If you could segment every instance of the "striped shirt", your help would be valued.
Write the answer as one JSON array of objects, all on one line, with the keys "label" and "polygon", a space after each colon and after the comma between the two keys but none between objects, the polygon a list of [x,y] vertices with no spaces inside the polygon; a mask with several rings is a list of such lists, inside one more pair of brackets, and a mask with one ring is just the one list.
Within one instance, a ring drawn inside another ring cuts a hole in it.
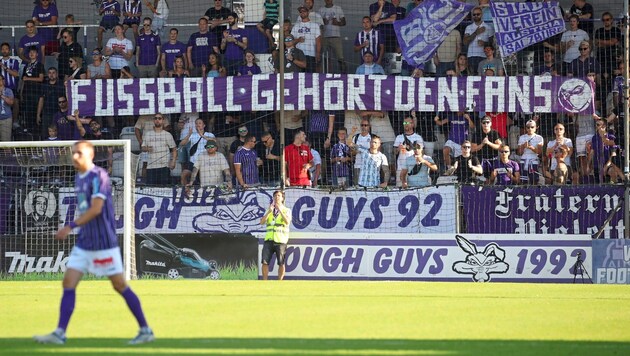
[{"label": "striped shirt", "polygon": [[381,183],[380,171],[382,166],[388,166],[387,157],[382,152],[378,151],[374,154],[370,153],[369,149],[367,149],[361,146],[357,145],[359,151],[363,161],[359,176],[358,185],[366,187],[378,187]]},{"label": "striped shirt", "polygon": [[271,2],[265,0],[264,7],[265,15],[267,19],[278,21],[279,13],[279,3],[275,0]]},{"label": "striped shirt", "polygon": [[113,248],[118,246],[118,240],[116,235],[115,216],[112,195],[112,189],[109,177],[106,170],[95,165],[88,171],[84,173],[77,173],[75,180],[75,191],[77,198],[77,208],[80,215],[86,214],[95,199],[103,199],[104,205],[101,213],[85,224],[80,227],[76,244],[79,247],[85,250],[103,250]]},{"label": "striped shirt", "polygon": [[379,45],[384,44],[384,40],[381,36],[380,32],[375,29],[373,29],[368,32],[362,31],[358,33],[355,39],[355,45],[361,45],[366,41],[370,42],[369,43],[368,47],[362,48],[361,51],[361,62],[363,62],[363,56],[365,52],[369,50],[374,56],[376,62],[380,54]]},{"label": "striped shirt", "polygon": [[313,133],[317,132],[318,133],[328,133],[328,116],[327,112],[320,110],[312,110],[309,121],[309,132]]},{"label": "striped shirt", "polygon": [[244,183],[250,185],[259,183],[259,177],[258,166],[256,165],[257,155],[255,151],[241,146],[236,152],[234,158],[234,165],[240,165],[243,179]]},{"label": "striped shirt", "polygon": [[[142,2],[137,0],[125,0],[123,6],[123,12],[125,13],[138,14],[142,13]],[[140,16],[128,16],[130,17],[125,16],[124,23],[127,24],[140,23]]]},{"label": "striped shirt", "polygon": [[[18,77],[15,77],[9,74],[7,70],[0,69],[0,73],[5,79],[5,87],[10,89],[15,92],[17,90],[18,82]],[[19,71],[19,61],[15,58],[10,57],[6,58],[2,57],[0,61],[5,66],[11,70]]]},{"label": "striped shirt", "polygon": [[[332,147],[331,152],[331,158],[350,157],[350,150],[349,146],[342,142],[339,142]],[[349,162],[338,162],[333,164],[333,172],[336,177],[349,177],[350,167]]]}]

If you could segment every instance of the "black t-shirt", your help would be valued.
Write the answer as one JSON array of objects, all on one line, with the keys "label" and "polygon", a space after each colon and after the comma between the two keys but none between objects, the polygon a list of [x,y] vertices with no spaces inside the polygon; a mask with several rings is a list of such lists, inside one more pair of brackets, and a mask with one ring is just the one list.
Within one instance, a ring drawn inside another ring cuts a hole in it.
[{"label": "black t-shirt", "polygon": [[[471,142],[480,145],[486,136],[490,142],[494,143],[497,139],[501,138],[496,130],[492,129],[490,132],[484,134],[483,130],[476,130],[472,138]],[[475,152],[476,156],[482,159],[492,159],[497,157],[499,151],[492,149],[489,145],[484,145],[480,150]]]},{"label": "black t-shirt", "polygon": [[237,138],[236,140],[231,143],[229,151],[231,154],[235,154],[238,149],[239,148],[244,145],[244,142],[239,139],[241,138]]},{"label": "black t-shirt", "polygon": [[261,177],[266,181],[279,179],[280,169],[280,161],[273,159],[266,159],[267,153],[270,153],[276,156],[280,156],[279,140],[275,138],[274,144],[270,150],[261,142],[256,145],[257,155],[262,160],[263,164],[261,168]]},{"label": "black t-shirt", "polygon": [[434,130],[434,122],[435,112],[417,112],[416,114],[417,120],[416,129],[415,131],[422,137],[424,141],[429,142],[435,142],[436,140]]},{"label": "black t-shirt", "polygon": [[465,183],[473,181],[474,177],[474,172],[468,165],[468,161],[472,161],[472,165],[476,166],[480,165],[479,159],[474,155],[469,156],[471,157],[465,157],[460,155],[460,156],[456,158],[456,162],[458,162],[458,167],[455,173],[460,183]]},{"label": "black t-shirt", "polygon": [[[226,20],[228,16],[232,13],[228,8],[222,7],[218,10],[213,7],[211,7],[205,12],[204,16],[210,19],[210,21],[215,20]],[[215,34],[220,42],[222,38],[222,32],[227,28],[226,25],[221,25],[214,28],[209,27],[209,31]]]},{"label": "black t-shirt", "polygon": [[[29,78],[36,78],[40,76],[40,74],[46,74],[45,69],[43,64],[39,62],[29,63],[24,67],[22,78],[28,77]],[[42,83],[31,81],[23,81],[23,88],[22,95],[32,98],[41,96],[41,91]]]}]

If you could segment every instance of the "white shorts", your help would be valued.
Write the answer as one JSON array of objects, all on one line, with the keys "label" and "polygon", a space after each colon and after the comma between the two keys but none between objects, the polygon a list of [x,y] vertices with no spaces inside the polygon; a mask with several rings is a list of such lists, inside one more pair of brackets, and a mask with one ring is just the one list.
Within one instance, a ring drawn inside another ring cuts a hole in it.
[{"label": "white shorts", "polygon": [[98,276],[110,276],[123,273],[123,266],[121,252],[119,247],[103,250],[90,251],[74,246],[69,257],[66,267],[76,270],[84,274],[88,272]]},{"label": "white shorts", "polygon": [[587,143],[592,141],[593,134],[588,134],[590,135],[586,135],[578,136],[576,138],[576,157],[586,156],[587,155],[586,150]]},{"label": "white shorts", "polygon": [[460,156],[461,156],[462,152],[461,145],[454,142],[455,141],[449,140],[444,144],[445,147],[449,147],[451,150],[451,155],[456,158]]}]

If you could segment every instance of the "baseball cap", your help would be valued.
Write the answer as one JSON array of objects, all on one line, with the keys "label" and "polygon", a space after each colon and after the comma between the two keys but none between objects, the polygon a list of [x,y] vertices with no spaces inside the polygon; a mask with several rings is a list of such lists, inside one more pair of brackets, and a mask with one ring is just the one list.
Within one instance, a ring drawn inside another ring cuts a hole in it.
[{"label": "baseball cap", "polygon": [[491,119],[487,116],[486,116],[481,120],[482,124],[484,122],[491,122]]},{"label": "baseball cap", "polygon": [[303,5],[299,6],[297,10],[299,11],[297,12],[301,12],[304,11],[308,12],[308,8]]},{"label": "baseball cap", "polygon": [[212,148],[217,147],[217,145],[216,141],[212,140],[208,140],[205,145],[205,148]]}]

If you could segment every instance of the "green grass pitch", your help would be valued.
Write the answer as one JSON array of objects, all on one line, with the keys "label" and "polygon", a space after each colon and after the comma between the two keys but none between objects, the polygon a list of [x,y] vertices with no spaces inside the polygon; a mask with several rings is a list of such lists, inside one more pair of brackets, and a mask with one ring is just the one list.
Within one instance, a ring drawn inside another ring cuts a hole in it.
[{"label": "green grass pitch", "polygon": [[485,283],[371,282],[277,281],[236,281],[148,280],[132,281],[131,285],[140,297],[148,320],[156,334],[157,342],[131,347],[125,343],[137,333],[137,326],[122,298],[113,291],[106,280],[86,280],[78,287],[75,312],[70,323],[67,345],[37,345],[32,340],[32,335],[51,332],[56,326],[61,288],[59,281],[0,281],[0,354],[21,355],[45,354],[190,355],[464,355],[630,355],[630,286]]}]

